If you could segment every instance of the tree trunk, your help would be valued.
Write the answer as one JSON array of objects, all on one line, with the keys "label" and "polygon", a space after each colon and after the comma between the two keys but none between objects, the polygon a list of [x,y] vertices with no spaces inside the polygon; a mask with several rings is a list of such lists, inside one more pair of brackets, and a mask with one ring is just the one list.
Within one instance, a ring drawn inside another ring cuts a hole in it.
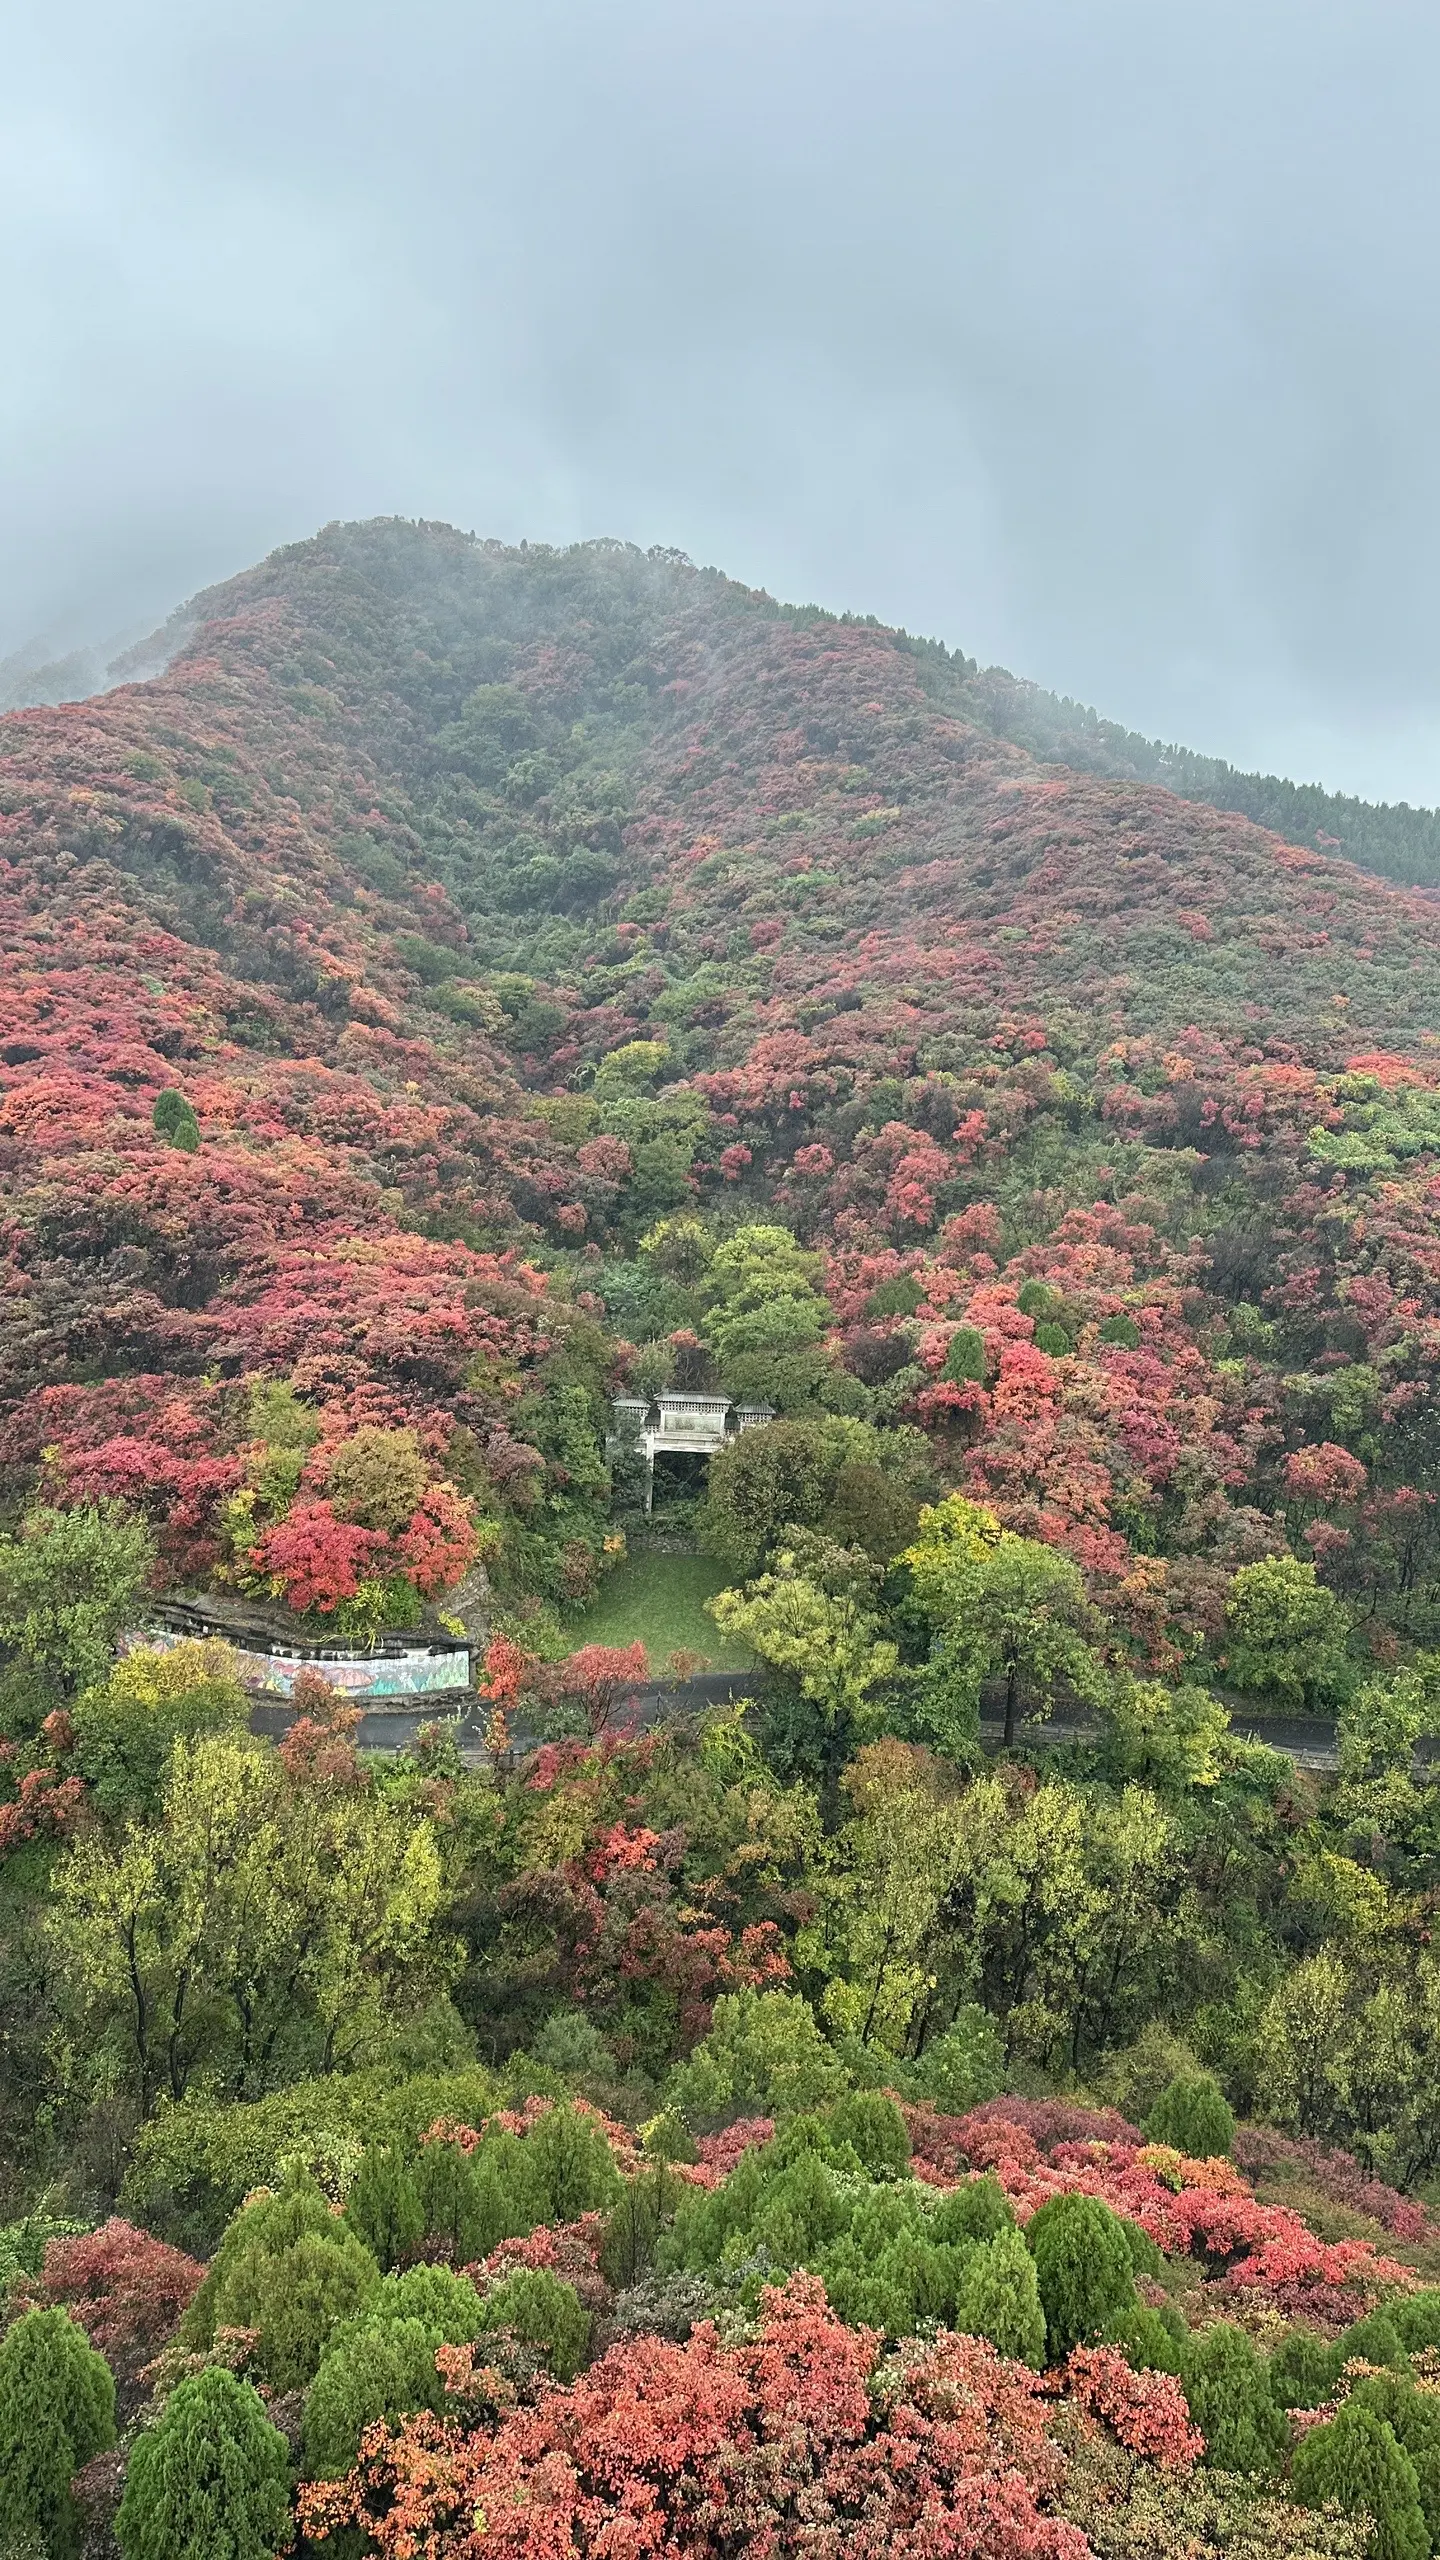
[{"label": "tree trunk", "polygon": [[1012,1662],[1007,1669],[1004,1733],[1004,1744],[1007,1750],[1014,1745],[1017,1720],[1018,1686],[1017,1666]]}]

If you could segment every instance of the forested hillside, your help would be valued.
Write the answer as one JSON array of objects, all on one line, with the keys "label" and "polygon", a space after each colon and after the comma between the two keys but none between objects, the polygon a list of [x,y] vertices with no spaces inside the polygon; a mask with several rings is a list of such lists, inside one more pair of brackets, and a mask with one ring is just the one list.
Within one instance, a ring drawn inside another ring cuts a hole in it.
[{"label": "forested hillside", "polygon": [[[1247,818],[1096,767],[1121,751],[877,624],[793,611],[669,554],[522,549],[396,521],[330,529],[187,606],[161,677],[0,721],[0,2308],[0,2547],[140,2560],[280,2549],[292,2525],[335,2557],[887,2552],[1036,2560],[1282,2551],[1422,2560],[1440,2540],[1433,2360],[1440,2349],[1440,1967],[1432,1950],[1440,1787],[1418,1745],[1440,1722],[1440,908]],[[257,1740],[224,1646],[115,1649],[179,1593],[263,1607],[297,1643],[465,1627],[480,1657],[470,1720],[386,1761],[357,1750],[354,1712],[315,1674],[280,1745]],[[715,1655],[756,1665],[754,1699],[635,1730],[626,1699],[665,1667],[656,1637],[611,1642],[637,1554],[708,1589]],[[673,1467],[646,1524],[636,1450],[609,1405],[676,1387],[773,1409],[698,1475]],[[1331,1718],[1338,1766],[1322,1779],[1231,1730],[1236,1703]],[[245,2529],[215,2540],[212,2479]]]},{"label": "forested hillside", "polygon": [[1337,854],[1394,882],[1434,886],[1440,882],[1440,816],[1434,809],[1375,803],[1259,772],[1250,772],[1176,744],[1148,739],[1098,715],[1094,710],[992,667],[984,668],[926,642],[911,642],[940,692],[964,716],[1040,758],[1113,778],[1157,783],[1183,797],[1245,815],[1296,844]]}]

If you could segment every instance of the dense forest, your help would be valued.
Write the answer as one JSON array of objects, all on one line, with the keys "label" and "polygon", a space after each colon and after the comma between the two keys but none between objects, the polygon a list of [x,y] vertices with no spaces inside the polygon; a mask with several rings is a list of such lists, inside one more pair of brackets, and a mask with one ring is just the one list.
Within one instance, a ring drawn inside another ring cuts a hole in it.
[{"label": "dense forest", "polygon": [[1081,704],[927,643],[911,642],[939,692],[963,717],[1024,748],[1037,758],[1114,778],[1155,783],[1186,799],[1245,815],[1293,843],[1336,854],[1397,883],[1440,885],[1440,815],[1434,809],[1374,803],[1272,775],[1241,771],[1223,760],[1132,732]]},{"label": "dense forest", "polygon": [[[1120,769],[1133,743],[872,623],[796,612],[668,553],[520,548],[390,520],[328,530],[187,606],[161,675],[0,725],[0,2551],[90,2560],[308,2552],[414,2560],[879,2555],[1095,2560],[1423,2560],[1440,2546],[1440,1760],[1440,909],[1317,848],[1318,804],[1287,834]],[[269,1740],[221,1641],[161,1642],[157,1609],[184,1596],[263,1611],[299,1645],[469,1639],[473,1693],[383,1755],[319,1664]],[[650,1513],[631,1412],[664,1393],[722,1394],[764,1415],[709,1463],[660,1461]]]}]

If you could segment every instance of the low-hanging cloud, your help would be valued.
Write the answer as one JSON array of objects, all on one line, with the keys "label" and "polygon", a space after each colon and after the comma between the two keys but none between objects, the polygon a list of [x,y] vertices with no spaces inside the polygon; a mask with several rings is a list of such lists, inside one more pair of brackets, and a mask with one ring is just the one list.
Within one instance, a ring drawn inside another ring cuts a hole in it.
[{"label": "low-hanging cloud", "polygon": [[0,117],[0,654],[41,631],[58,647],[140,628],[194,588],[330,517],[396,511],[555,541],[600,531],[677,545],[780,593],[883,614],[1010,665],[1152,733],[1382,797],[1440,798],[1440,505],[1437,168],[1427,124],[1440,58],[1434,9],[1290,0],[746,0],[255,0],[241,12],[206,0],[79,1],[9,28]]}]

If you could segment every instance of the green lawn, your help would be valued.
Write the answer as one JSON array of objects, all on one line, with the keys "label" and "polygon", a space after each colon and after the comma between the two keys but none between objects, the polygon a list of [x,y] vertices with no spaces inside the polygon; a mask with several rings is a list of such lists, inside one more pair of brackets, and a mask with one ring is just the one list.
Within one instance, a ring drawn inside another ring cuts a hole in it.
[{"label": "green lawn", "polygon": [[573,1625],[573,1642],[628,1645],[639,1639],[645,1643],[652,1673],[658,1675],[671,1652],[685,1650],[705,1656],[707,1669],[726,1671],[752,1668],[755,1658],[743,1644],[723,1634],[702,1604],[736,1577],[709,1559],[687,1554],[643,1553],[623,1562],[605,1581],[595,1602]]}]

